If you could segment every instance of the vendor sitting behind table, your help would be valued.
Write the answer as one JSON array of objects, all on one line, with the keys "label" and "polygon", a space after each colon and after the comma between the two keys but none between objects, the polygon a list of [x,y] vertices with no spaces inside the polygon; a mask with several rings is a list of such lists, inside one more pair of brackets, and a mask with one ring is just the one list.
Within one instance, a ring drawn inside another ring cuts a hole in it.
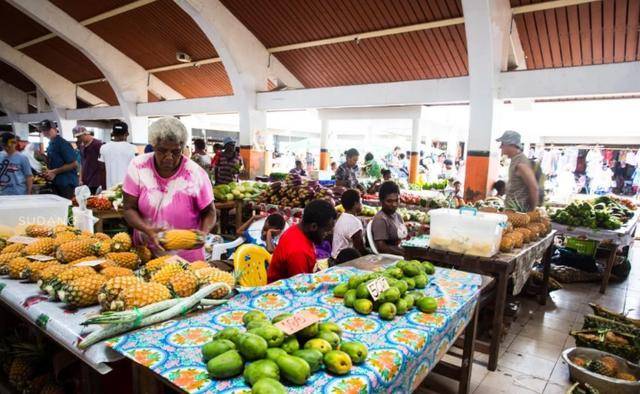
[{"label": "vendor sitting behind table", "polygon": [[391,181],[386,181],[381,186],[379,192],[379,198],[381,205],[381,209],[374,217],[372,223],[372,234],[374,243],[379,253],[399,255],[404,255],[404,251],[399,243],[406,238],[408,234],[407,229],[400,215],[396,212],[399,204],[399,199],[400,191],[398,185]]},{"label": "vendor sitting behind table", "polygon": [[[237,230],[236,234],[244,238],[246,243],[253,244],[264,247],[269,253],[273,253],[279,237],[286,225],[285,217],[278,213],[274,213],[270,215],[255,215],[245,223]],[[264,221],[258,237],[253,230],[250,230],[251,225],[260,220]]]},{"label": "vendor sitting behind table", "polygon": [[368,253],[364,246],[363,236],[364,232],[361,220],[356,216],[360,214],[362,207],[360,194],[357,190],[349,189],[344,192],[341,197],[341,203],[345,211],[340,216],[336,222],[333,232],[332,259],[337,260],[339,254],[346,248],[353,248],[357,250],[361,256]]},{"label": "vendor sitting behind table", "polygon": [[303,165],[302,161],[298,160],[296,160],[295,163],[295,168],[294,168],[290,170],[290,174],[292,174],[302,176],[307,176],[307,174],[303,167]]},{"label": "vendor sitting behind table", "polygon": [[[172,117],[164,117],[150,124],[148,137],[154,152],[135,157],[130,164],[123,184],[124,204],[124,217],[128,224],[134,228],[134,243],[139,244],[146,244],[155,252],[162,250],[157,239],[158,233],[166,229],[196,229],[207,235],[216,223],[216,212],[213,206],[213,189],[207,173],[199,165],[182,154],[188,139],[187,130],[181,121]],[[178,255],[190,261],[204,260],[204,247],[199,249],[180,251]]]},{"label": "vendor sitting behind table", "polygon": [[345,151],[346,161],[338,167],[335,173],[336,186],[342,186],[348,188],[362,188],[357,178],[358,171],[359,172],[357,164],[359,157],[359,152],[354,148]]},{"label": "vendor sitting behind table", "polygon": [[378,179],[371,185],[367,191],[368,194],[376,194],[379,192],[382,182],[390,181],[391,179],[391,171],[388,169],[383,169],[381,170],[382,180]]},{"label": "vendor sitting behind table", "polygon": [[301,222],[288,228],[281,236],[273,254],[267,273],[269,283],[303,273],[312,273],[317,262],[314,244],[319,244],[334,227],[336,212],[332,204],[324,200],[314,200],[307,204],[304,209]]}]

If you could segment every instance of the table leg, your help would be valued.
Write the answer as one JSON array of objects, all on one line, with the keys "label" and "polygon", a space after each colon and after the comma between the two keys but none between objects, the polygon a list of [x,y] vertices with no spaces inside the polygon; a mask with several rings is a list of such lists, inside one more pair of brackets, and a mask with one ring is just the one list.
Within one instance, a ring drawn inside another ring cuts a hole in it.
[{"label": "table leg", "polygon": [[474,358],[475,341],[479,309],[479,305],[477,305],[474,311],[472,319],[468,324],[465,330],[463,351],[458,394],[467,394],[470,392],[470,388],[472,369]]},{"label": "table leg", "polygon": [[554,244],[552,243],[547,249],[544,254],[542,259],[543,267],[543,282],[541,290],[538,301],[540,305],[546,305],[549,293],[549,282],[551,266],[551,258],[553,254]]},{"label": "table leg", "polygon": [[104,220],[105,219],[99,218],[97,222],[96,222],[94,226],[94,230],[96,233],[101,232],[103,232],[103,228]]},{"label": "table leg", "polygon": [[506,272],[498,273],[497,282],[496,297],[494,313],[492,325],[492,336],[490,346],[488,366],[487,369],[494,372],[497,368],[500,346],[502,334],[504,311],[506,303],[508,278]]},{"label": "table leg", "polygon": [[600,289],[600,294],[605,294],[611,274],[613,266],[614,266],[617,255],[617,245],[612,245],[608,259],[606,265],[602,281]]},{"label": "table leg", "polygon": [[241,201],[237,201],[235,211],[236,211],[235,220],[235,228],[236,230],[242,226],[243,222],[243,204]]}]

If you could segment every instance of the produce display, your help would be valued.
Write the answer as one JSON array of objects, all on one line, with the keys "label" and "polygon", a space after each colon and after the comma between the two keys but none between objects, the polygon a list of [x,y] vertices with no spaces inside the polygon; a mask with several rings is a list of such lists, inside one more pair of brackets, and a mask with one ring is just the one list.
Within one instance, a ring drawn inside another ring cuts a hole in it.
[{"label": "produce display", "polygon": [[593,229],[598,229],[617,230],[633,216],[633,210],[629,208],[629,203],[621,203],[625,200],[616,199],[608,196],[601,196],[591,201],[577,202],[573,202],[566,207],[558,210],[550,217],[555,222],[561,224],[576,227],[587,227]]},{"label": "produce display", "polygon": [[[433,209],[449,207],[456,203],[451,200],[442,195],[433,198],[425,197],[407,190],[402,190],[400,194],[400,203],[410,207],[412,206],[430,209]],[[379,204],[379,195],[365,194],[361,197],[366,204]]]},{"label": "produce display", "polygon": [[[183,260],[170,255],[152,258],[151,253],[146,247],[133,248],[130,236],[126,233],[119,233],[111,237],[102,233],[91,234],[66,226],[50,227],[32,224],[25,229],[26,236],[34,238],[20,240],[26,243],[11,243],[6,240],[0,241],[0,275],[7,275],[9,279],[21,280],[37,284],[50,301],[59,301],[69,308],[80,308],[99,304],[105,312],[88,320],[85,324],[110,324],[91,334],[80,343],[80,347],[86,347],[93,343],[143,325],[154,324],[177,316],[197,306],[213,306],[221,304],[235,286],[236,276],[213,267],[203,261],[188,264]],[[170,230],[160,235],[160,242],[168,250],[189,249],[200,246],[200,233],[188,230]]]},{"label": "produce display", "polygon": [[217,185],[213,187],[215,201],[224,202],[238,200],[256,200],[260,194],[269,187],[268,183],[247,181],[242,183],[234,182],[223,185]]},{"label": "produce display", "polygon": [[409,187],[410,190],[445,190],[450,182],[446,179],[442,179],[442,180],[431,182],[418,183],[410,184]]},{"label": "produce display", "polygon": [[429,224],[429,216],[428,212],[421,211],[417,210],[413,210],[405,208],[398,208],[397,213],[402,217],[403,221],[407,222],[411,221],[413,222],[417,222],[421,224]]},{"label": "produce display", "polygon": [[[345,306],[354,309],[358,314],[367,315],[376,311],[382,320],[392,320],[398,315],[403,315],[415,307],[425,313],[432,313],[436,311],[438,304],[437,299],[424,295],[421,291],[412,291],[413,289],[425,289],[430,277],[436,270],[430,262],[408,261],[401,260],[394,265],[387,268],[383,271],[362,275],[351,276],[347,282],[338,284],[334,289],[333,293],[335,297],[342,298]],[[388,289],[384,290],[375,301],[367,285],[379,278],[384,278],[388,285]]]},{"label": "produce display", "polygon": [[589,359],[579,356],[575,356],[570,360],[579,367],[584,368],[590,371],[604,376],[627,381],[637,381],[638,377],[626,371],[624,367],[616,358],[609,356],[603,356],[593,359]]},{"label": "produce display", "polygon": [[257,203],[271,204],[283,207],[300,208],[304,207],[307,202],[316,199],[324,199],[329,201],[334,204],[339,200],[346,188],[338,186],[331,188],[326,188],[320,185],[318,181],[303,180],[299,175],[293,174],[287,174],[285,181],[279,181],[271,183],[268,188],[264,190],[256,200]]},{"label": "produce display", "polygon": [[342,329],[334,322],[316,322],[306,326],[292,335],[288,335],[275,325],[293,315],[284,312],[270,320],[261,310],[251,310],[243,315],[242,319],[246,332],[232,326],[217,332],[211,341],[202,346],[201,351],[210,377],[218,380],[227,379],[242,375],[246,384],[251,387],[253,393],[286,393],[287,389],[281,382],[294,386],[304,385],[311,375],[322,369],[336,375],[345,375],[349,373],[353,365],[364,363],[368,353],[367,347],[359,342],[342,342]]},{"label": "produce display", "polygon": [[[536,210],[526,213],[511,211],[501,212],[508,216],[508,227],[503,233],[500,248],[501,252],[510,252],[516,249],[522,248],[525,244],[536,241],[540,238],[545,236],[551,232],[551,224],[549,220],[541,209]],[[491,208],[484,208],[483,210],[491,210]]]}]

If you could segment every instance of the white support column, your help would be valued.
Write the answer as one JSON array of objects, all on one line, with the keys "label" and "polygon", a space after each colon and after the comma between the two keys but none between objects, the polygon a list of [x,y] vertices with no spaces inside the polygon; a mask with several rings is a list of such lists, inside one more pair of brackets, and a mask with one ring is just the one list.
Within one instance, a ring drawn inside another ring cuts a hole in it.
[{"label": "white support column", "polygon": [[328,148],[329,148],[330,126],[330,119],[320,119],[320,170],[324,171],[328,171],[330,168],[330,156]]},{"label": "white support column", "polygon": [[[96,34],[78,22],[59,8],[49,1],[33,0],[8,0],[11,4],[79,50],[97,66],[111,85],[117,97],[126,122],[135,124],[136,106],[137,102],[146,102],[148,98],[147,92],[150,78],[146,70]],[[166,88],[163,97],[171,99],[182,98],[184,97],[160,82]]]},{"label": "white support column", "polygon": [[77,120],[70,120],[66,119],[65,110],[54,108],[53,112],[55,115],[58,126],[58,129],[63,138],[70,141],[74,140],[73,132],[73,128],[77,125]]},{"label": "white support column", "polygon": [[421,133],[421,122],[420,118],[411,118],[412,124],[411,149],[410,154],[409,181],[410,183],[414,183],[418,180],[419,160],[419,149]]},{"label": "white support column", "polygon": [[13,122],[12,125],[13,132],[17,135],[20,139],[27,140],[29,135],[29,126],[27,123],[17,122]]},{"label": "white support column", "polygon": [[139,144],[137,145],[145,144],[145,145],[149,143],[148,138],[148,118],[136,116],[137,117],[131,117],[127,123],[129,130],[129,140],[134,144]]},{"label": "white support column", "polygon": [[465,197],[472,200],[480,198],[484,198],[497,173],[499,157],[494,140],[499,131],[499,112],[502,105],[498,99],[500,74],[509,50],[509,29],[511,18],[511,8],[508,0],[462,0],[469,60],[469,77],[470,115],[465,184]]},{"label": "white support column", "polygon": [[28,112],[28,97],[26,93],[12,85],[0,79],[0,104],[5,111],[13,113],[24,113]]},{"label": "white support column", "polygon": [[44,93],[40,88],[36,88],[36,102],[37,112],[41,113],[42,112],[49,112],[51,109],[47,103],[45,94]]}]

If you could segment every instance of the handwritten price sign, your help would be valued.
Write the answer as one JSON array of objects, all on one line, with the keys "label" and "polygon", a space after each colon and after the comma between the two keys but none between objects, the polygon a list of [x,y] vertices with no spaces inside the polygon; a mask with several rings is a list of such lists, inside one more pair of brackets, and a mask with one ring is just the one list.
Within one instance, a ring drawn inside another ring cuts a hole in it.
[{"label": "handwritten price sign", "polygon": [[107,260],[103,259],[96,259],[98,260],[93,260],[82,262],[74,265],[77,266],[88,266],[92,267],[97,266],[105,262]]},{"label": "handwritten price sign", "polygon": [[381,295],[385,290],[389,289],[389,285],[385,277],[380,277],[372,281],[367,284],[367,288],[373,300],[376,301]]},{"label": "handwritten price sign", "polygon": [[29,255],[31,256],[27,256],[27,258],[32,260],[39,261],[43,262],[46,261],[54,260],[54,257],[43,255]]},{"label": "handwritten price sign", "polygon": [[20,243],[28,245],[36,241],[36,238],[29,237],[25,236],[13,236],[8,239],[7,240],[8,243]]},{"label": "handwritten price sign", "polygon": [[321,320],[317,315],[307,311],[303,311],[294,314],[294,315],[277,323],[273,325],[278,328],[288,335],[292,335],[301,330]]}]

